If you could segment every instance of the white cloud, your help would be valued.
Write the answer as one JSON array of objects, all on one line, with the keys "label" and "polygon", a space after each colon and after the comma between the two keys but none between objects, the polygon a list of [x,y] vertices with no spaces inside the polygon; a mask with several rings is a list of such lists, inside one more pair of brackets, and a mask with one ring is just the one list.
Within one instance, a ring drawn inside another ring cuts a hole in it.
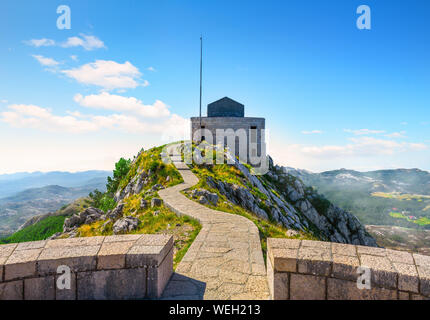
[{"label": "white cloud", "polygon": [[59,65],[59,62],[58,62],[52,58],[45,57],[41,55],[32,55],[42,66],[53,67]]},{"label": "white cloud", "polygon": [[392,138],[405,138],[406,131],[402,131],[398,132],[394,132],[389,134],[384,135],[387,137]]},{"label": "white cloud", "polygon": [[53,46],[55,45],[55,41],[51,39],[41,38],[43,39],[33,39],[23,42],[26,43],[28,45],[36,47]]},{"label": "white cloud", "polygon": [[[115,130],[128,133],[149,134],[155,134],[175,140],[179,140],[189,136],[189,120],[183,118],[175,114],[171,114],[170,116],[156,119],[152,118],[145,121],[141,114],[137,115],[120,113],[105,115],[84,115],[77,111],[67,111],[68,115],[62,116],[53,114],[51,110],[34,105],[15,105],[8,106],[9,111],[0,112],[0,121],[7,123],[11,126],[17,128],[29,128],[43,131],[52,132],[85,133],[99,131],[104,129]],[[157,101],[152,107],[156,110],[165,108],[164,102]],[[146,109],[144,113],[149,114],[154,111]]]},{"label": "white cloud", "polygon": [[9,106],[10,111],[0,112],[0,120],[14,127],[21,128],[25,128],[42,129],[48,131],[63,131],[76,133],[79,132],[83,132],[94,131],[98,129],[97,125],[91,122],[92,121],[79,120],[75,117],[71,116],[57,116],[52,114],[50,110],[33,105],[13,105]]},{"label": "white cloud", "polygon": [[82,34],[81,33],[79,38],[78,36],[73,37],[69,37],[64,43],[60,44],[60,46],[66,48],[82,46],[85,50],[90,51],[95,49],[104,48],[105,46],[103,41],[98,38],[94,36]]},{"label": "white cloud", "polygon": [[310,131],[302,131],[301,133],[306,135],[317,134],[321,134],[324,132],[320,130],[312,130]]},{"label": "white cloud", "polygon": [[109,110],[125,112],[132,112],[143,117],[153,118],[166,117],[170,115],[170,111],[168,110],[168,106],[158,99],[153,105],[145,105],[142,101],[132,97],[127,97],[110,94],[106,92],[103,92],[97,95],[92,95],[84,96],[80,94],[75,95],[74,100],[82,106],[92,108],[104,109]]},{"label": "white cloud", "polygon": [[71,55],[70,57],[72,60],[77,62],[78,61],[78,57],[75,55]]},{"label": "white cloud", "polygon": [[7,101],[9,100],[3,99],[1,100],[0,101],[0,102],[5,104],[9,102]]},{"label": "white cloud", "polygon": [[128,61],[122,64],[114,61],[98,60],[97,61],[80,66],[82,67],[61,71],[67,76],[74,79],[80,83],[88,85],[95,85],[107,90],[132,88],[136,88],[139,84],[137,80],[142,76],[139,70]]},{"label": "white cloud", "polygon": [[385,132],[384,130],[380,130],[362,129],[355,130],[349,129],[344,129],[345,132],[352,133],[355,135],[365,135],[380,134]]},{"label": "white cloud", "polygon": [[146,69],[149,71],[154,72],[157,70],[153,67],[151,66]]}]

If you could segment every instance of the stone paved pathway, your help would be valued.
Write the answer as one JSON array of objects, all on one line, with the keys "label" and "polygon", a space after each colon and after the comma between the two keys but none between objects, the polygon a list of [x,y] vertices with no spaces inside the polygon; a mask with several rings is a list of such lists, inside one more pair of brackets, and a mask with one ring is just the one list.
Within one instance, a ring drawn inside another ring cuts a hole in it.
[{"label": "stone paved pathway", "polygon": [[218,211],[210,209],[191,200],[179,192],[198,183],[198,179],[182,161],[177,149],[179,145],[169,147],[169,153],[172,160],[184,179],[184,183],[159,191],[160,196],[166,205],[178,214],[192,217],[200,221],[202,225],[202,229],[182,260],[164,291],[162,299],[179,299],[183,300],[194,299],[269,299],[269,292],[266,277],[266,271],[263,258],[258,230],[256,226],[249,220],[241,216]]}]

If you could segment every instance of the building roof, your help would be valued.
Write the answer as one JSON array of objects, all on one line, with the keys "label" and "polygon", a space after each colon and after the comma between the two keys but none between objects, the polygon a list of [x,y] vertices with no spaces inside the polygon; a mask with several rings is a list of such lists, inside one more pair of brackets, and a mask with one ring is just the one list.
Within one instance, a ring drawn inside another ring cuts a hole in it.
[{"label": "building roof", "polygon": [[244,105],[227,97],[218,100],[207,105],[207,117],[244,117]]}]

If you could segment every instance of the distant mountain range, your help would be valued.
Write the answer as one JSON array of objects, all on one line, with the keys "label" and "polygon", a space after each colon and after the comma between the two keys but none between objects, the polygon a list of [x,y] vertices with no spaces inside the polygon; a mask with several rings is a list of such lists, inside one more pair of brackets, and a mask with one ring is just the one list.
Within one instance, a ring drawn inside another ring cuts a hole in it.
[{"label": "distant mountain range", "polygon": [[[104,171],[88,171],[84,172],[72,173],[67,172],[29,173],[22,173],[6,175],[0,175],[0,195],[8,195],[0,199],[0,237],[8,235],[15,231],[31,217],[38,215],[56,211],[65,205],[79,198],[88,196],[89,192],[99,188],[100,192],[105,190],[106,180],[110,172]],[[7,189],[8,185],[13,190],[18,191],[13,193]]]},{"label": "distant mountain range", "polygon": [[94,184],[99,182],[101,178],[106,179],[111,172],[105,171],[91,170],[93,171],[86,171],[73,173],[56,171],[50,172],[40,172],[26,173],[26,172],[10,174],[0,174],[0,199],[10,196],[30,188],[39,188],[51,185],[56,185],[71,188]]},{"label": "distant mountain range", "polygon": [[[373,235],[378,239],[387,238],[379,245],[387,245],[387,243],[403,243],[409,247],[413,247],[415,243],[405,243],[407,237],[402,237],[402,241],[398,242],[399,234],[394,230],[430,230],[430,173],[419,169],[405,169],[383,170],[364,172],[344,169],[315,173],[304,170],[286,167],[284,170],[298,177],[306,184],[314,187],[329,200],[338,206],[354,214],[363,224],[371,226],[368,232],[379,231]],[[425,246],[430,248],[430,237]],[[384,233],[384,237],[379,236],[382,229]],[[402,227],[397,229],[393,227]]]}]

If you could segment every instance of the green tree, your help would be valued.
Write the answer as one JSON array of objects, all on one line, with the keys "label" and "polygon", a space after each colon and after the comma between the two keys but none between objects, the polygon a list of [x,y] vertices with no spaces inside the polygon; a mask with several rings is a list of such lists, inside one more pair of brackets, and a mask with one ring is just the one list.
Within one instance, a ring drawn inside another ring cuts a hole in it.
[{"label": "green tree", "polygon": [[119,185],[121,180],[126,177],[130,169],[131,161],[130,159],[127,160],[123,158],[121,158],[115,165],[115,169],[113,172],[113,176],[107,178],[108,182],[106,186],[107,188],[107,192],[110,197],[113,197]]}]

